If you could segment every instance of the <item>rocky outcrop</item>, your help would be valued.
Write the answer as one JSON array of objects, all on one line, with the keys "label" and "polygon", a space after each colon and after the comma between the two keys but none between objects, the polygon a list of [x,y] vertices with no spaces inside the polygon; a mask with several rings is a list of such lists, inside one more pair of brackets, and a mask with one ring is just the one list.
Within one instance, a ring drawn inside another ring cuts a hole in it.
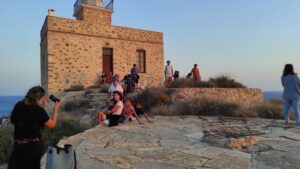
[{"label": "rocky outcrop", "polygon": [[[142,125],[132,122],[112,128],[98,126],[74,136],[60,141],[60,144],[70,144],[74,145],[78,155],[78,169],[99,169],[97,168],[113,169],[119,168],[126,169],[181,169],[185,168],[242,169],[260,169],[265,168],[286,169],[284,168],[295,169],[300,167],[300,141],[300,128],[293,125],[288,126],[282,125],[285,122],[278,120],[252,119],[233,119],[227,118],[225,122],[216,117],[200,118],[193,116],[189,116],[177,117],[179,116],[168,117],[156,116],[153,123],[148,123]],[[256,137],[256,143],[240,149],[232,149],[218,144],[207,142],[203,139],[206,132],[218,131],[222,129],[230,133],[228,129],[241,133],[245,131],[251,131],[252,135]]]}]

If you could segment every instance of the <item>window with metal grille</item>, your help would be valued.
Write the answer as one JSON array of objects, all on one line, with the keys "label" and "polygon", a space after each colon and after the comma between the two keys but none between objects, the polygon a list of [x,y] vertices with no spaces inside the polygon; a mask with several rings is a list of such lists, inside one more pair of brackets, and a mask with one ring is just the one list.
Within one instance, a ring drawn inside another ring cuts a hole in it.
[{"label": "window with metal grille", "polygon": [[141,74],[142,73],[146,73],[146,54],[145,50],[137,50],[137,66]]}]

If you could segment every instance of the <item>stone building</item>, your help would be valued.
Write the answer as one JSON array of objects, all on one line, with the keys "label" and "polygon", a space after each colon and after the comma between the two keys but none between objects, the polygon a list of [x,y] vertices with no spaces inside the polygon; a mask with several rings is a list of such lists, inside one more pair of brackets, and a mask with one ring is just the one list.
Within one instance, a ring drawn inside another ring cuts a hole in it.
[{"label": "stone building", "polygon": [[140,86],[158,86],[163,84],[163,64],[164,60],[163,51],[163,33],[151,31],[135,29],[112,25],[112,9],[107,9],[102,0],[77,0],[74,6],[74,15],[77,19],[68,19],[55,16],[55,10],[49,10],[49,14],[46,18],[40,33],[41,39],[40,48],[41,46],[41,76],[42,86],[50,93],[63,91],[69,88],[73,85],[82,85],[86,88],[96,84],[102,72],[109,73],[118,74],[122,77],[130,72],[132,65],[136,63],[140,71]]}]

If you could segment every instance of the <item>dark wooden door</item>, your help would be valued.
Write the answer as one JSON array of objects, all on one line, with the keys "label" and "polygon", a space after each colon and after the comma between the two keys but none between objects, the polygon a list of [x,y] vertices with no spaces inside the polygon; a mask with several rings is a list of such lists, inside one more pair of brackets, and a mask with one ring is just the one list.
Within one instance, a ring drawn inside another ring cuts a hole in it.
[{"label": "dark wooden door", "polygon": [[111,72],[113,75],[113,49],[111,48],[103,48],[103,71],[105,74],[109,74]]}]

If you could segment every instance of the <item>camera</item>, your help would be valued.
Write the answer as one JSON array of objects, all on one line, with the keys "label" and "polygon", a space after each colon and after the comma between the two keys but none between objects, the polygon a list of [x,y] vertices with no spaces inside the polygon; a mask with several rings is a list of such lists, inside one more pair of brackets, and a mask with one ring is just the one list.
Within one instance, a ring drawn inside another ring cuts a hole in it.
[{"label": "camera", "polygon": [[54,95],[50,95],[49,99],[53,101],[54,103],[59,102],[61,101],[56,97]]}]

